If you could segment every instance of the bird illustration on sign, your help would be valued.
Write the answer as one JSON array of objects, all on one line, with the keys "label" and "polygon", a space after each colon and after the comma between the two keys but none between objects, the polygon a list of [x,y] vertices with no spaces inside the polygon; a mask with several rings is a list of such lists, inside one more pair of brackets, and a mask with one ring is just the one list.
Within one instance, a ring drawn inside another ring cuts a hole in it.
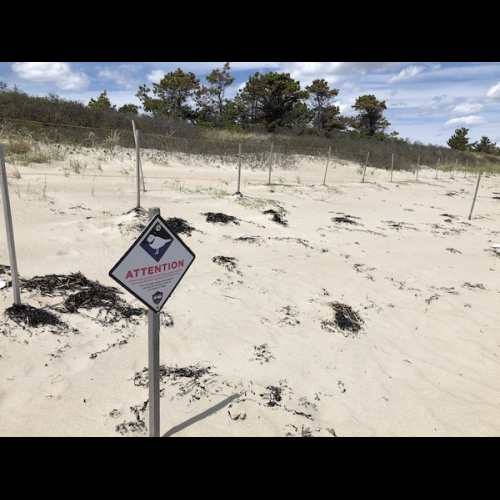
[{"label": "bird illustration on sign", "polygon": [[172,236],[168,232],[161,224],[157,224],[147,236],[141,244],[142,248],[148,252],[157,262],[160,262],[163,257],[170,247],[174,240]]}]

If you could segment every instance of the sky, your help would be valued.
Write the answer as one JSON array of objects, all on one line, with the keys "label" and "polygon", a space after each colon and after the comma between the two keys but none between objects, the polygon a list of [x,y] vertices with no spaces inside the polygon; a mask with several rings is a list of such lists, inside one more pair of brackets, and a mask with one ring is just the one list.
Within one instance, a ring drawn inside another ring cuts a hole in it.
[{"label": "sky", "polygon": [[[500,147],[500,62],[230,62],[230,73],[236,80],[226,96],[231,99],[244,87],[250,76],[271,72],[286,73],[301,84],[303,89],[318,78],[327,81],[331,89],[337,89],[339,94],[335,102],[345,117],[357,114],[353,107],[358,98],[365,95],[373,95],[380,101],[385,101],[387,108],[383,115],[391,124],[386,133],[398,132],[401,139],[426,145],[445,146],[458,128],[468,128],[470,142],[478,142],[485,136]],[[87,104],[106,92],[112,104],[119,108],[126,104],[142,105],[136,95],[140,87],[145,85],[152,89],[153,83],[159,83],[164,76],[179,69],[194,73],[202,85],[208,85],[206,77],[216,69],[222,70],[227,62],[0,62],[0,80],[11,89],[15,87],[32,96],[56,95],[62,98]]]}]

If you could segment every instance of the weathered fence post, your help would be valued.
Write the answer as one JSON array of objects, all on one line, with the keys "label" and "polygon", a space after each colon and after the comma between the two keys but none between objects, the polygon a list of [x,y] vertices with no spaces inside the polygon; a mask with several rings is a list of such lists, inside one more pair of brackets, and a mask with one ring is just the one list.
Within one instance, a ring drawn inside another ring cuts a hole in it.
[{"label": "weathered fence post", "polygon": [[11,274],[14,297],[14,305],[21,305],[20,286],[14,237],[12,218],[12,214],[11,210],[6,167],[4,155],[4,150],[2,146],[0,146],[0,180],[6,225],[7,235],[7,241],[9,249]]}]

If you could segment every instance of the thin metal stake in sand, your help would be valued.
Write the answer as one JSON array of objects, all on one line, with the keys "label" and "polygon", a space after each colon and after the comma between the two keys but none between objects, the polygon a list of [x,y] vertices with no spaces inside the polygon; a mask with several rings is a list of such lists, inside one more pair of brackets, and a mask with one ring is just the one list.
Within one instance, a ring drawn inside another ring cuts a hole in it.
[{"label": "thin metal stake in sand", "polygon": [[242,196],[241,189],[241,183],[242,163],[242,145],[240,142],[239,147],[239,157],[238,176],[238,188],[236,194],[238,196]]},{"label": "thin metal stake in sand", "polygon": [[366,174],[369,163],[371,152],[368,152],[366,161],[364,169],[362,182],[365,183],[366,178]]},{"label": "thin metal stake in sand", "polygon": [[0,146],[0,180],[6,225],[7,233],[7,240],[9,249],[11,273],[14,296],[14,305],[21,305],[20,288],[14,237],[11,208],[10,203],[6,166],[4,156],[4,150],[2,146]]},{"label": "thin metal stake in sand", "polygon": [[[142,180],[142,186],[143,192],[146,192],[145,178],[144,175],[141,158],[139,153],[138,157],[138,161],[140,165],[140,169]],[[134,137],[136,145],[136,148],[139,148],[138,140],[136,124],[134,120],[132,122]],[[139,149],[137,150],[140,151]]]},{"label": "thin metal stake in sand", "polygon": [[137,174],[137,209],[141,208],[141,170],[140,147],[140,132],[138,129],[135,134],[136,144],[136,152]]},{"label": "thin metal stake in sand", "polygon": [[[149,313],[149,389],[150,397],[149,401],[150,421],[150,438],[160,438],[160,314],[150,310]],[[160,213],[160,208],[150,208],[149,212],[150,222]]]},{"label": "thin metal stake in sand", "polygon": [[480,186],[482,175],[482,171],[480,171],[478,176],[478,180],[476,189],[473,203],[471,211],[469,218],[469,220],[472,220],[474,210]]},{"label": "thin metal stake in sand", "polygon": [[271,185],[272,181],[273,164],[274,150],[274,143],[272,143],[271,146],[270,162],[269,169],[269,185]]},{"label": "thin metal stake in sand", "polygon": [[329,150],[327,163],[325,175],[323,185],[326,186],[327,177],[329,169],[331,159],[332,147],[330,147]]},{"label": "thin metal stake in sand", "polygon": [[439,177],[439,171],[441,163],[441,158],[439,158],[438,161],[438,163],[436,167],[436,181]]}]

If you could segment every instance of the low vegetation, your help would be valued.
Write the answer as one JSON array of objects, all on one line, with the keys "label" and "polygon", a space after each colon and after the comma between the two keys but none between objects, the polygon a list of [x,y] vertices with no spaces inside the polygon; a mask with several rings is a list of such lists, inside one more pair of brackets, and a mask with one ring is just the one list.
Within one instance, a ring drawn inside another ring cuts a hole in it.
[{"label": "low vegetation", "polygon": [[[352,130],[334,130],[324,133],[302,127],[275,127],[272,132],[266,127],[255,125],[244,127],[214,127],[173,118],[166,115],[139,114],[115,109],[111,106],[94,106],[65,100],[53,95],[46,97],[32,97],[18,90],[7,90],[4,85],[0,90],[0,141],[8,161],[18,165],[66,160],[69,154],[82,148],[102,148],[111,158],[118,148],[136,148],[133,124],[139,132],[140,147],[144,150],[156,150],[167,154],[199,155],[217,164],[234,163],[238,161],[240,147],[246,168],[267,169],[271,160],[278,168],[292,169],[297,155],[323,161],[329,156],[337,162],[353,162],[363,166],[368,162],[369,166],[375,168],[413,171],[419,166],[448,171],[482,171],[492,173],[500,172],[500,156],[465,148],[461,150],[417,143],[382,134],[371,137]],[[84,165],[71,164],[74,171],[83,171]]]}]

